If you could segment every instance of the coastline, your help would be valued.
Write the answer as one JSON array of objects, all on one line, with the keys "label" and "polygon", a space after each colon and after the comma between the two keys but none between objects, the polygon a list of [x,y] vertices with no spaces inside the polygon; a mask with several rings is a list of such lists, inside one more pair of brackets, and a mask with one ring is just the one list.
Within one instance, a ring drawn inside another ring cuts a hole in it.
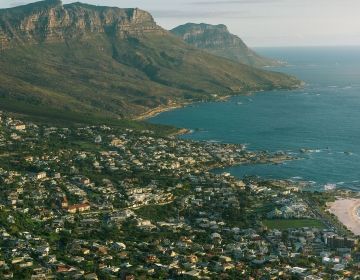
[{"label": "coastline", "polygon": [[[162,113],[166,112],[185,107],[192,104],[197,103],[196,101],[192,102],[187,102],[175,104],[174,102],[173,104],[166,106],[167,105],[162,105],[148,111],[134,118],[133,119],[133,120],[138,121],[145,121]],[[191,130],[186,128],[179,128],[178,131],[169,135],[174,137],[183,135],[192,133],[191,132]],[[226,95],[224,96],[220,96],[219,98],[218,96],[216,100],[209,100],[206,102],[226,102],[230,98],[236,95]]]},{"label": "coastline", "polygon": [[173,104],[169,106],[166,106],[162,105],[148,111],[132,119],[134,120],[141,121],[146,120],[150,118],[154,117],[162,113],[184,107],[184,106],[192,104],[190,103],[182,103],[180,104]]},{"label": "coastline", "polygon": [[[151,109],[140,115],[134,118],[133,119],[133,120],[142,121],[156,116],[164,112],[170,111],[184,107],[198,102],[200,101],[192,101],[194,102],[189,101],[191,102],[174,103],[167,105],[161,105],[155,108]],[[213,100],[206,100],[206,102],[226,102],[230,98],[233,96],[237,96],[235,95],[227,95],[223,96],[220,96]]]},{"label": "coastline", "polygon": [[328,204],[328,211],[336,216],[341,223],[345,226],[353,233],[358,236],[360,236],[360,218],[358,213],[360,206],[360,198],[340,198],[333,202]]},{"label": "coastline", "polygon": [[[201,102],[225,102],[229,100],[231,98],[236,96],[245,95],[252,95],[252,94],[264,91],[264,89],[259,89],[261,90],[253,91],[239,92],[232,94],[230,94],[219,96],[217,94],[213,94],[211,95],[213,99],[211,99],[200,101],[192,101],[177,103],[172,103],[168,105],[161,105],[155,108],[149,110],[139,115],[132,118],[132,120],[139,121],[143,121],[156,116],[164,112],[165,112],[177,109],[182,108],[189,105]],[[297,85],[290,88],[287,88],[281,89],[287,91],[291,91],[297,89],[302,88],[306,85],[304,81],[299,81],[301,82]],[[274,87],[273,89],[269,89],[269,91],[276,90]]]},{"label": "coastline", "polygon": [[175,137],[187,134],[191,134],[191,130],[189,129],[184,128],[180,129],[176,132],[169,135],[170,136]]},{"label": "coastline", "polygon": [[[360,198],[342,198],[338,197],[336,201],[329,204],[328,202],[326,211],[336,216],[337,220],[353,234],[356,236],[360,236]],[[176,104],[162,105],[156,108],[150,110],[139,116],[134,120],[146,120],[162,113],[180,108],[201,102],[202,101],[189,102]],[[273,156],[267,155],[268,156],[257,162],[249,161],[245,161],[234,164],[235,165],[252,164],[262,164],[266,163],[273,164],[280,164],[285,161],[296,160],[296,158],[284,157],[286,158],[278,158]],[[233,95],[217,96],[212,100],[207,100],[202,102],[225,102],[234,96],[254,94],[258,92],[248,92]],[[192,133],[191,129],[183,128],[179,128],[178,131],[171,134],[168,136],[175,137]],[[217,166],[217,165],[209,167],[208,171],[217,170],[220,170],[234,165],[226,165]],[[303,187],[307,186],[308,181],[300,182],[300,186]],[[286,182],[289,180],[283,179],[273,180],[279,182]]]}]

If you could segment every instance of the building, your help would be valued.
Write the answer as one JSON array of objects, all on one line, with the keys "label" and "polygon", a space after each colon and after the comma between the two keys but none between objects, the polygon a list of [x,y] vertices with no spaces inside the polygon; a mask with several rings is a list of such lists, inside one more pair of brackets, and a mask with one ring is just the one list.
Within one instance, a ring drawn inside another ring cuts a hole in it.
[{"label": "building", "polygon": [[120,147],[124,145],[124,141],[120,139],[116,138],[112,140],[110,145],[116,147]]},{"label": "building", "polygon": [[72,214],[74,214],[78,212],[80,213],[85,211],[89,211],[91,207],[90,208],[90,204],[86,203],[82,203],[84,204],[77,204],[69,206],[68,205],[67,211]]},{"label": "building", "polygon": [[11,128],[11,129],[19,131],[24,131],[26,129],[26,125],[24,124],[14,124],[16,125],[12,125]]},{"label": "building", "polygon": [[40,172],[34,175],[34,177],[35,179],[40,180],[47,178],[47,173],[45,172]]},{"label": "building", "polygon": [[335,249],[344,248],[348,248],[352,249],[356,246],[357,242],[355,239],[348,238],[344,237],[340,237],[334,234],[333,235],[329,235],[325,236],[325,242],[330,248]]}]

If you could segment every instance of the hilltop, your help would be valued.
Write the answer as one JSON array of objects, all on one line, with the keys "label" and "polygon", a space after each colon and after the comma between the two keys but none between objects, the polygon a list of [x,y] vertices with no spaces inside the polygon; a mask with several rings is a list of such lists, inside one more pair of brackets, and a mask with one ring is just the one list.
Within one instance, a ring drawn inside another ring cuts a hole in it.
[{"label": "hilltop", "polygon": [[192,23],[188,23],[170,30],[173,34],[181,38],[186,42],[191,45],[204,50],[212,54],[227,58],[231,60],[249,65],[255,67],[276,66],[282,65],[282,62],[267,58],[261,56],[252,50],[244,43],[242,39],[235,35],[230,33],[230,32],[226,26],[222,24],[216,25],[207,24],[203,23],[199,24]]}]

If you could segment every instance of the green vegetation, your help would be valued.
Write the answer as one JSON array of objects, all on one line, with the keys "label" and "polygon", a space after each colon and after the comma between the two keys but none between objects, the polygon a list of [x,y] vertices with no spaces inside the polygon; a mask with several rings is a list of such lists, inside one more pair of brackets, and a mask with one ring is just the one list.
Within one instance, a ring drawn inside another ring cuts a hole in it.
[{"label": "green vegetation", "polygon": [[316,191],[314,192],[305,192],[304,195],[305,196],[315,204],[313,205],[315,205],[319,206],[322,210],[326,210],[327,208],[327,204],[331,202],[335,202],[337,193],[335,192],[320,192]]},{"label": "green vegetation", "polygon": [[143,218],[148,219],[153,219],[157,221],[167,221],[165,220],[171,217],[175,217],[177,215],[176,206],[175,208],[173,204],[167,204],[163,205],[151,205],[142,207],[134,212],[138,215]]},{"label": "green vegetation", "polygon": [[125,128],[137,130],[152,130],[159,136],[177,133],[179,129],[175,127],[163,125],[156,125],[143,121],[136,121],[128,119],[120,119],[98,115],[90,113],[82,113],[54,108],[49,109],[49,106],[42,105],[34,106],[22,101],[13,101],[12,99],[2,98],[0,92],[0,109],[13,113],[18,119],[36,121],[34,122],[50,125],[72,127],[70,126],[87,125],[108,125],[117,128]]},{"label": "green vegetation", "polygon": [[35,222],[27,215],[20,213],[15,213],[17,214],[12,213],[10,214],[7,212],[1,210],[0,213],[0,224],[7,227],[9,229],[9,233],[16,235],[23,231],[31,230],[32,231],[38,233],[42,231],[42,226],[39,222]]},{"label": "green vegetation", "polygon": [[325,227],[323,223],[321,221],[312,219],[275,219],[271,220],[263,220],[263,224],[270,229],[276,229],[283,230],[293,228],[312,227],[319,228],[323,228]]}]

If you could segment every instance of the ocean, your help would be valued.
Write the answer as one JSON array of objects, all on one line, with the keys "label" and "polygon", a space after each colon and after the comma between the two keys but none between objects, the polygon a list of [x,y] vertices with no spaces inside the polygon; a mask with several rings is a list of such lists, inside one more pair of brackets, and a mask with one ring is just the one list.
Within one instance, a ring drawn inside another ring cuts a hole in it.
[{"label": "ocean", "polygon": [[192,133],[181,137],[199,141],[216,141],[224,143],[244,143],[249,150],[285,151],[300,159],[278,165],[260,164],[236,166],[221,170],[241,178],[246,175],[257,176],[268,179],[288,179],[296,181],[310,181],[313,187],[321,189],[327,184],[335,184],[339,188],[348,188],[360,191],[360,47],[310,47],[308,48],[262,48],[257,50],[260,54],[289,62],[286,67],[268,69],[292,74],[307,83],[303,89],[289,91],[268,91],[233,97],[226,102],[197,103],[186,107],[163,113],[149,120],[153,123],[164,124],[191,129]]}]

